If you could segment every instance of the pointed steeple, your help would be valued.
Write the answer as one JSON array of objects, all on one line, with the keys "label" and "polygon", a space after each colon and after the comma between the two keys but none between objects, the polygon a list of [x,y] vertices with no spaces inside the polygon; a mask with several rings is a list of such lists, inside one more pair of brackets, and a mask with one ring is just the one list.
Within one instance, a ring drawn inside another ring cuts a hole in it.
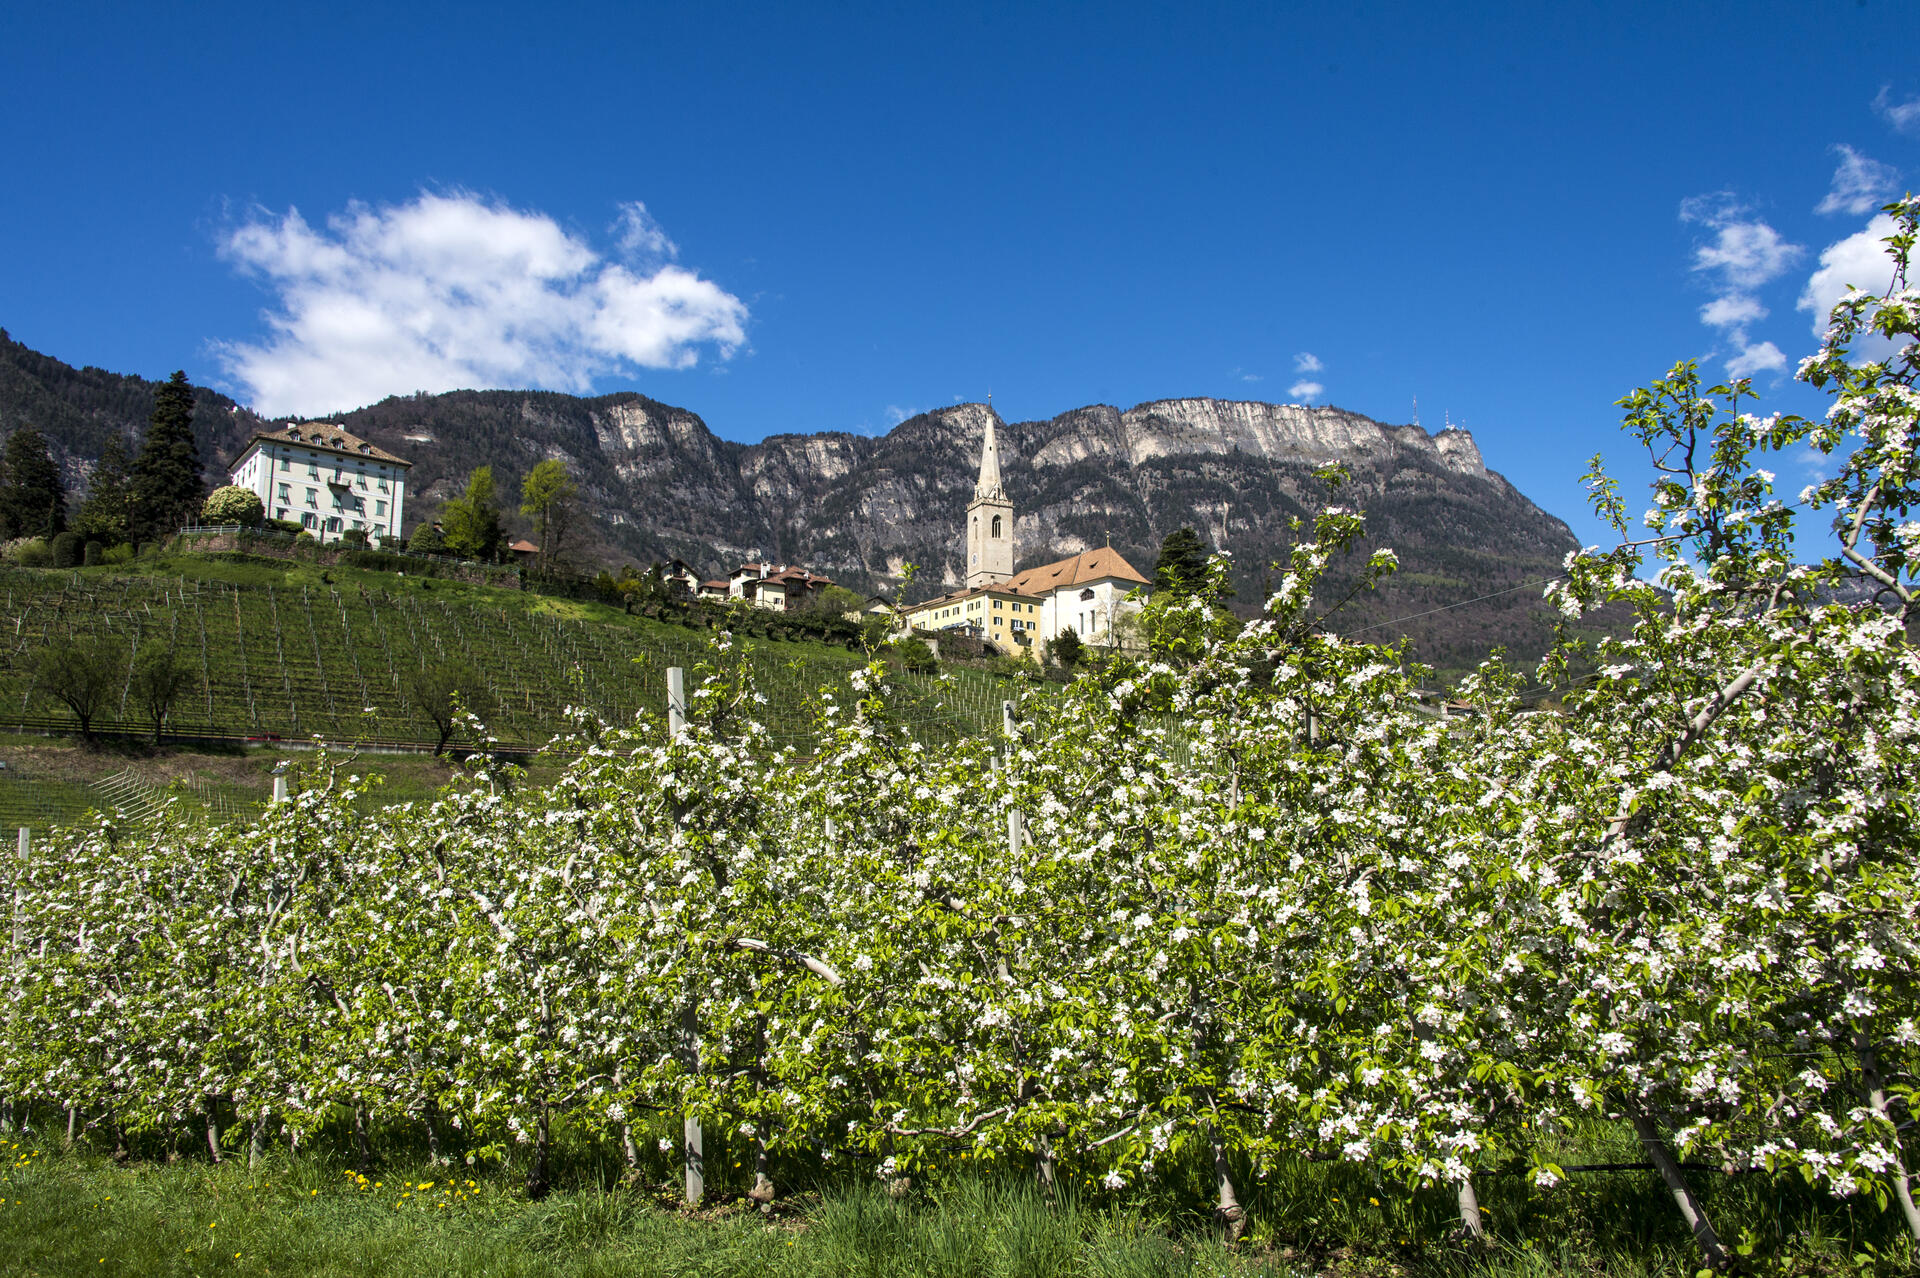
[{"label": "pointed steeple", "polygon": [[1005,581],[1012,577],[1014,561],[1013,507],[1003,487],[993,411],[989,394],[980,469],[975,495],[967,507],[965,578],[968,589]]},{"label": "pointed steeple", "polygon": [[987,399],[987,409],[984,440],[979,473],[975,496],[975,500],[1005,501],[1006,497],[1001,477],[998,448],[995,432],[995,419],[991,406],[990,392]]}]

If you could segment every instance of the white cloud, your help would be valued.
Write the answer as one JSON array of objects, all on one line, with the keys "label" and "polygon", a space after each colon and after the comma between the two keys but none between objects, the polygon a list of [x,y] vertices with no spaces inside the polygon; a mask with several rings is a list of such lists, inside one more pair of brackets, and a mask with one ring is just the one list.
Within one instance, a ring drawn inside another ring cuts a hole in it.
[{"label": "white cloud", "polygon": [[1324,364],[1318,357],[1309,352],[1301,352],[1295,356],[1295,371],[1304,374],[1309,374],[1324,371]]},{"label": "white cloud", "polygon": [[1885,238],[1895,233],[1896,228],[1891,215],[1879,214],[1864,229],[1823,249],[1819,258],[1819,266],[1809,279],[1798,300],[1797,308],[1812,312],[1814,334],[1824,337],[1830,310],[1854,286],[1878,293],[1885,290],[1892,278],[1892,265],[1886,254]]},{"label": "white cloud", "polygon": [[500,386],[589,391],[596,376],[642,368],[689,368],[698,363],[703,346],[726,360],[745,342],[746,305],[711,282],[670,261],[678,250],[638,202],[622,206],[614,228],[624,261],[611,261],[546,215],[464,193],[421,196],[409,204],[377,207],[355,203],[316,230],[294,209],[277,218],[264,211],[223,238],[221,253],[277,296],[266,318],[272,332],[263,343],[229,342],[216,347],[228,373],[264,415],[319,414],[371,403],[389,394]]},{"label": "white cloud", "polygon": [[1823,214],[1844,213],[1857,216],[1871,212],[1886,201],[1898,177],[1896,170],[1861,154],[1845,144],[1840,144],[1832,149],[1842,157],[1832,179],[1830,190],[1814,211]]},{"label": "white cloud", "polygon": [[1883,86],[1873,102],[1874,109],[1897,131],[1908,133],[1920,133],[1920,97],[1914,97],[1897,104],[1891,101],[1890,86]]},{"label": "white cloud", "polygon": [[1769,312],[1752,296],[1741,294],[1730,294],[1715,299],[1701,308],[1700,318],[1703,323],[1711,327],[1731,327],[1745,325],[1765,318]]},{"label": "white cloud", "polygon": [[642,202],[634,201],[620,205],[620,215],[611,229],[617,233],[619,246],[630,265],[651,264],[677,259],[678,247],[651,216]]},{"label": "white cloud", "polygon": [[1734,288],[1749,289],[1765,284],[1783,274],[1803,252],[1802,247],[1786,241],[1771,225],[1758,221],[1736,220],[1715,225],[1717,236],[1712,243],[1699,246],[1695,251],[1694,269],[1703,272],[1718,272],[1726,284]]},{"label": "white cloud", "polygon": [[1304,379],[1294,383],[1288,390],[1288,395],[1293,401],[1309,403],[1321,396],[1325,388],[1321,383]]},{"label": "white cloud", "polygon": [[1747,377],[1762,371],[1780,371],[1786,367],[1786,356],[1770,341],[1763,341],[1756,344],[1742,344],[1739,353],[1726,363],[1727,373],[1734,378]]},{"label": "white cloud", "polygon": [[1730,192],[1716,192],[1683,200],[1679,213],[1682,222],[1703,224],[1715,233],[1712,241],[1695,247],[1693,271],[1717,277],[1718,295],[1700,309],[1702,323],[1722,331],[1735,353],[1725,362],[1729,376],[1738,377],[1785,368],[1785,357],[1771,341],[1752,342],[1748,327],[1769,315],[1753,291],[1779,277],[1805,252],[1803,248],[1786,240],[1770,225],[1748,215],[1752,212]]}]

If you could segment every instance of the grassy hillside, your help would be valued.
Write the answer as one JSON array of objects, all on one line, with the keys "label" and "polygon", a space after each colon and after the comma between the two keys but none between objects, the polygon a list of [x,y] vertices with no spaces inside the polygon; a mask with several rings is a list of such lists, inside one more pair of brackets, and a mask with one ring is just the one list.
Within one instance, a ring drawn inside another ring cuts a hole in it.
[{"label": "grassy hillside", "polygon": [[[317,735],[338,743],[430,746],[438,736],[410,694],[410,675],[439,663],[462,660],[479,672],[494,704],[488,728],[503,743],[533,750],[565,728],[564,707],[585,705],[613,724],[664,710],[667,667],[692,667],[709,658],[712,632],[625,615],[616,608],[439,580],[230,557],[175,556],[110,567],[60,571],[0,568],[0,614],[13,624],[0,629],[0,728],[62,732],[76,725],[70,712],[37,684],[36,665],[47,646],[71,637],[104,638],[128,663],[141,644],[156,638],[170,642],[196,675],[170,721],[170,733],[241,748],[251,739],[269,754]],[[781,743],[806,749],[814,722],[808,702],[824,685],[842,688],[865,654],[827,645],[769,640],[749,632],[741,637],[759,689],[768,699],[761,715]],[[1000,702],[1018,689],[977,670],[955,669],[945,678],[900,674],[915,734],[932,742],[997,729]],[[39,769],[49,796],[61,786],[82,786],[61,809],[91,799],[85,789],[100,780],[42,760],[15,762],[15,777]],[[136,736],[148,727],[125,685],[94,726],[105,735]]]}]

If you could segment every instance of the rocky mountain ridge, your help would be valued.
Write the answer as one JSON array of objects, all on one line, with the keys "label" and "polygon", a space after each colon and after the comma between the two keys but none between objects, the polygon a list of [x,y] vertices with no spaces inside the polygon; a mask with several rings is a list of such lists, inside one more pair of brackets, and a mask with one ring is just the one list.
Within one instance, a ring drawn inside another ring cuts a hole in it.
[{"label": "rocky mountain ridge", "polygon": [[[996,422],[1004,482],[1015,507],[1019,567],[1109,543],[1149,574],[1161,538],[1186,523],[1234,556],[1239,600],[1249,606],[1262,597],[1270,567],[1329,495],[1315,472],[1340,460],[1353,478],[1334,500],[1368,511],[1371,543],[1394,546],[1403,567],[1385,592],[1359,600],[1333,625],[1383,639],[1404,632],[1419,658],[1458,670],[1498,643],[1523,656],[1543,648],[1552,625],[1535,588],[1576,544],[1566,525],[1536,507],[1487,465],[1468,432],[1387,424],[1339,408],[1181,397],[1131,406],[1087,405],[1041,421]],[[881,437],[838,432],[771,435],[752,445],[719,439],[696,414],[631,392],[588,398],[550,392],[465,391],[389,399],[332,420],[413,462],[408,512],[424,519],[480,464],[492,464],[502,493],[514,493],[523,474],[544,458],[564,459],[581,484],[589,558],[601,562],[678,557],[715,576],[749,557],[804,563],[862,591],[892,591],[905,564],[917,564],[916,597],[955,585],[962,577],[960,533],[989,409],[979,404],[954,405],[908,419]],[[62,364],[0,337],[0,434],[29,419],[53,439],[78,489],[108,430],[139,436],[154,383]],[[196,421],[211,478],[264,422],[226,397],[202,391]]]}]

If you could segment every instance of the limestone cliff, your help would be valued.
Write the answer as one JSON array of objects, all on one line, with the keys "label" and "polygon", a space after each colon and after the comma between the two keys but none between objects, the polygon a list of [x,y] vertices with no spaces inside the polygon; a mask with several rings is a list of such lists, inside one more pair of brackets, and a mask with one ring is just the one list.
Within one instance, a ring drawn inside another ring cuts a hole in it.
[{"label": "limestone cliff", "polygon": [[[1270,566],[1293,540],[1292,519],[1307,519],[1328,497],[1315,473],[1331,461],[1345,462],[1354,478],[1337,500],[1367,510],[1372,544],[1395,547],[1403,568],[1383,594],[1362,599],[1332,624],[1380,638],[1409,635],[1420,657],[1458,670],[1498,643],[1526,656],[1542,650],[1551,628],[1536,582],[1555,573],[1574,540],[1564,524],[1535,507],[1487,465],[1467,432],[1385,424],[1339,408],[1182,398],[1121,408],[1093,404],[1044,420],[997,424],[1003,481],[1016,510],[1017,566],[1028,566],[1109,542],[1148,572],[1163,536],[1186,523],[1234,557],[1241,606],[1258,604]],[[351,431],[414,461],[409,516],[427,519],[477,465],[492,465],[502,496],[516,493],[524,472],[546,457],[564,459],[582,487],[586,559],[606,563],[676,556],[715,576],[748,557],[806,563],[859,590],[890,590],[905,562],[917,563],[922,594],[962,580],[961,520],[974,483],[987,408],[964,404],[911,418],[880,438],[844,433],[772,436],[750,446],[719,439],[696,414],[631,393],[585,398],[549,392],[464,391],[392,398],[338,419]],[[151,406],[151,382],[64,365],[0,336],[0,432],[30,419],[50,436],[78,491],[108,432],[137,439]],[[262,422],[224,397],[202,391],[195,426],[212,475]]]}]

